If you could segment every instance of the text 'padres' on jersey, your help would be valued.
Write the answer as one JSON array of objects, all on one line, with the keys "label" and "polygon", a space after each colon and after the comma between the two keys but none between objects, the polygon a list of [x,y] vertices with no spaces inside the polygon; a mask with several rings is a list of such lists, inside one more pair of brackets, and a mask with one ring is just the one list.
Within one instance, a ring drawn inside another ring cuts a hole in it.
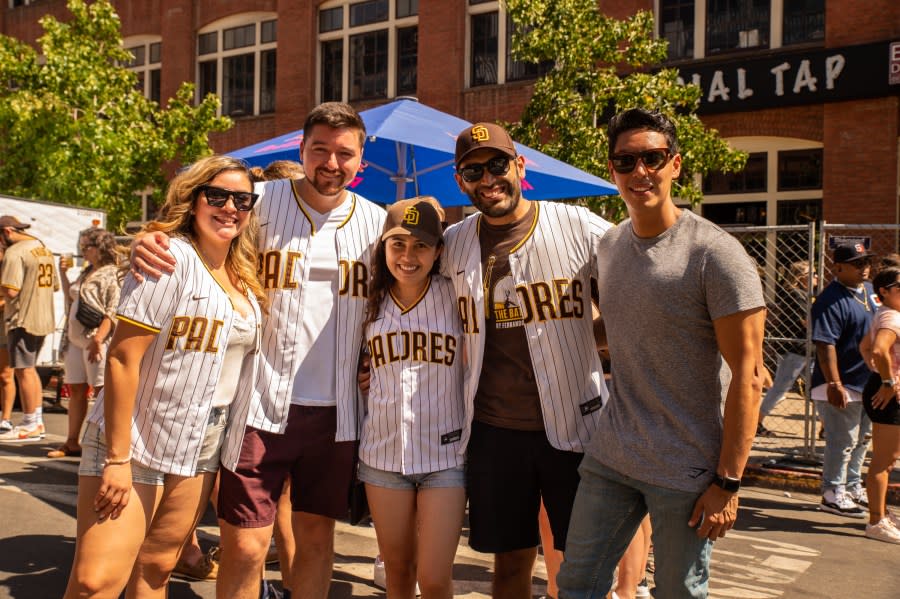
[{"label": "text 'padres' on jersey", "polygon": [[370,357],[371,373],[370,385],[360,447],[360,459],[369,466],[382,470],[407,474],[423,474],[456,467],[465,462],[460,450],[466,425],[463,392],[463,363],[462,328],[455,302],[455,295],[451,282],[440,275],[433,275],[421,299],[404,310],[390,294],[385,297],[379,317],[367,326],[365,337]]}]

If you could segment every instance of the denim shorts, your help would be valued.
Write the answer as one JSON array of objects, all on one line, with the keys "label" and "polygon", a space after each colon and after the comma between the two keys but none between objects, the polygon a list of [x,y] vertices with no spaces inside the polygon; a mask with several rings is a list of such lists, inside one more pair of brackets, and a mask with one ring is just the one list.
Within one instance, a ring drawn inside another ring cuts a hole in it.
[{"label": "denim shorts", "polygon": [[[197,474],[218,472],[219,459],[228,417],[228,406],[211,410],[196,470]],[[87,476],[102,476],[104,463],[107,453],[107,447],[104,433],[96,423],[87,422],[81,443],[82,456],[78,475]],[[164,486],[166,473],[149,468],[132,461],[131,466],[133,483],[155,486]]]},{"label": "denim shorts", "polygon": [[358,467],[358,478],[364,482],[378,487],[401,490],[418,490],[432,488],[465,488],[465,466],[461,465],[453,468],[427,473],[405,475],[398,472],[391,472],[373,468],[360,461]]}]

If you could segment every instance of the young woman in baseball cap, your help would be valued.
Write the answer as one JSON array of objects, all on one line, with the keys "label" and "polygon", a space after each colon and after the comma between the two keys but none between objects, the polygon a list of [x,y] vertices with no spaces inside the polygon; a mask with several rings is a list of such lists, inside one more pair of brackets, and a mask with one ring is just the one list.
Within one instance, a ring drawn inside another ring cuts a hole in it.
[{"label": "young woman in baseball cap", "polygon": [[388,597],[414,597],[417,579],[423,598],[452,598],[452,567],[460,535],[466,501],[464,459],[461,446],[464,424],[462,326],[451,281],[437,274],[443,243],[443,210],[435,199],[425,195],[390,205],[381,238],[373,255],[364,333],[365,351],[371,375],[360,441],[358,477],[364,482],[384,564]]}]

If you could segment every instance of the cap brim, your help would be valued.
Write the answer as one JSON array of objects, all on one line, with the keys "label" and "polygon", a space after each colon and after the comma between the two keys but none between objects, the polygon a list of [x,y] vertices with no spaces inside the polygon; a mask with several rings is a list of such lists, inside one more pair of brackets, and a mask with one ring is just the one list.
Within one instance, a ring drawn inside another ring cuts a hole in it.
[{"label": "cap brim", "polygon": [[413,236],[431,246],[436,246],[439,240],[439,238],[434,237],[434,236],[421,231],[414,231],[401,226],[397,226],[383,233],[380,240],[385,241],[392,236],[403,235]]}]

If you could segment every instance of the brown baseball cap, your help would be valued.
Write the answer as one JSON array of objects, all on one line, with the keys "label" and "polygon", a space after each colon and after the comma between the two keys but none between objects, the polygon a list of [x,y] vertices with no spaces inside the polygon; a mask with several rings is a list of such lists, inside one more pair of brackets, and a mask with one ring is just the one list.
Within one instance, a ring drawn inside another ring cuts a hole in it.
[{"label": "brown baseball cap", "polygon": [[506,130],[502,127],[493,123],[477,123],[458,134],[455,151],[455,162],[457,166],[470,153],[481,148],[491,148],[501,151],[510,158],[515,158],[516,152],[514,143]]},{"label": "brown baseball cap", "polygon": [[431,196],[418,196],[413,198],[398,201],[388,207],[387,214],[381,239],[383,241],[394,235],[412,235],[431,246],[435,246],[442,240],[445,216],[444,211],[437,200]]},{"label": "brown baseball cap", "polygon": [[32,225],[20,222],[16,217],[9,215],[4,215],[0,217],[0,228],[12,228],[22,230],[29,228]]}]

